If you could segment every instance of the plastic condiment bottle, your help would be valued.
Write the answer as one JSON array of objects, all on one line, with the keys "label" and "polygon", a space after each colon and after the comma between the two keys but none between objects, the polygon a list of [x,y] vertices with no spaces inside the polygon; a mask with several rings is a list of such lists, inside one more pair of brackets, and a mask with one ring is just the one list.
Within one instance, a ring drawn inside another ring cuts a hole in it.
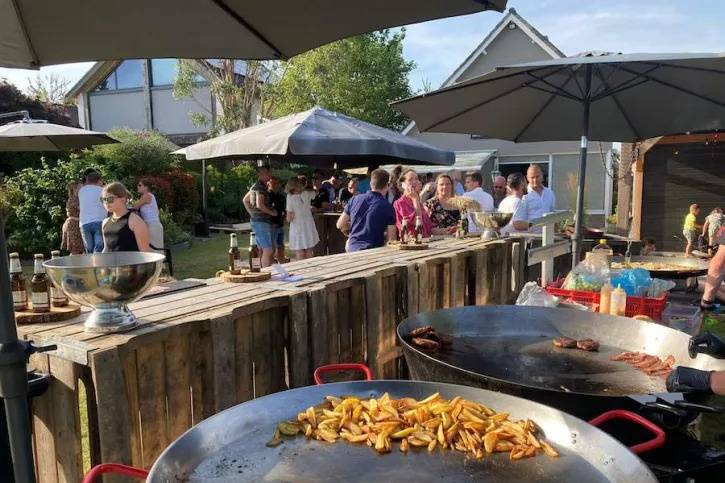
[{"label": "plastic condiment bottle", "polygon": [[610,308],[610,315],[624,316],[626,312],[626,302],[627,296],[625,291],[621,287],[619,284],[618,287],[612,291],[611,295]]},{"label": "plastic condiment bottle", "polygon": [[603,314],[610,314],[610,309],[611,299],[613,288],[608,280],[602,287],[600,293],[600,301],[599,312]]}]

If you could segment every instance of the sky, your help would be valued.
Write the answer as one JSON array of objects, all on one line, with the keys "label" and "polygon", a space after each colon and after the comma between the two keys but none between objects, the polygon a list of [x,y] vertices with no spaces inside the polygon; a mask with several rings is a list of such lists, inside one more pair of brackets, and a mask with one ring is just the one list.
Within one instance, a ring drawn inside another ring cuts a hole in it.
[{"label": "sky", "polygon": [[[725,0],[509,0],[508,6],[512,7],[567,55],[593,50],[628,53],[641,52],[725,52]],[[408,26],[404,47],[404,58],[415,61],[416,67],[410,77],[411,87],[417,91],[426,83],[437,88],[476,47],[501,18],[501,14],[494,12],[485,12],[478,14],[434,21]],[[55,66],[41,69],[40,74],[54,73],[75,83],[94,64],[82,63]],[[0,75],[25,90],[29,77],[38,76],[38,71],[0,68]]]}]

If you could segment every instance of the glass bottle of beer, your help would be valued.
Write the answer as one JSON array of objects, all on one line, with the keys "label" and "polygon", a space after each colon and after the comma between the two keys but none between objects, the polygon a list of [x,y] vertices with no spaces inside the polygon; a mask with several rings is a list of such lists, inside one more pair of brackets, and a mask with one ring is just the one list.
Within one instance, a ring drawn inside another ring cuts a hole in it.
[{"label": "glass bottle of beer", "polygon": [[408,243],[409,236],[408,219],[404,217],[402,220],[401,233],[401,237],[400,241],[404,244]]},{"label": "glass bottle of beer", "polygon": [[44,265],[43,267],[44,258],[43,254],[34,254],[34,274],[31,280],[31,287],[32,293],[31,297],[32,303],[32,312],[37,313],[49,312],[51,306],[49,281],[46,274]]},{"label": "glass bottle of beer", "polygon": [[423,227],[422,220],[421,216],[416,216],[414,229],[415,241],[416,244],[420,244],[422,243],[423,233]]},{"label": "glass bottle of beer", "polygon": [[250,236],[249,257],[249,268],[250,272],[261,272],[261,262],[259,250],[256,243],[256,237],[253,231]]},{"label": "glass bottle of beer", "polygon": [[468,234],[469,230],[469,221],[468,217],[467,212],[466,210],[462,210],[461,213],[462,229],[463,233],[461,234],[465,237]]},{"label": "glass bottle of beer", "polygon": [[[50,289],[51,305],[54,307],[63,307],[68,305],[69,301],[65,294],[62,290],[58,288],[49,280]],[[60,258],[61,254],[60,250],[51,251],[51,259]]]},{"label": "glass bottle of beer", "polygon": [[229,262],[229,270],[230,274],[235,275],[241,274],[241,269],[242,265],[241,258],[241,254],[238,245],[238,239],[236,234],[233,232],[230,236]]},{"label": "glass bottle of beer", "polygon": [[28,307],[28,296],[25,277],[22,271],[19,254],[16,252],[10,254],[10,263],[9,267],[11,282],[11,287],[13,303],[13,309],[16,311],[25,311]]}]

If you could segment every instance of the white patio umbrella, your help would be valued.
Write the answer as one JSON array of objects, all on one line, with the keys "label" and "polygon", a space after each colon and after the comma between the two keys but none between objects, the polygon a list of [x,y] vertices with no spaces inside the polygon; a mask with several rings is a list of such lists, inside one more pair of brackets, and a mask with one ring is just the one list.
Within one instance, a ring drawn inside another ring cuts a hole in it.
[{"label": "white patio umbrella", "polygon": [[[507,0],[369,0],[362,2],[339,0],[183,0],[138,0],[93,2],[89,0],[0,0],[0,67],[33,68],[63,63],[134,58],[179,58],[285,59],[320,45],[342,38],[378,29],[489,10],[503,11]],[[27,388],[25,366],[28,356],[18,343],[7,277],[0,277],[0,345],[4,356],[0,361],[0,396],[4,396],[16,482],[35,482],[27,403]],[[0,273],[8,273],[5,235],[0,237]]]},{"label": "white patio umbrella", "polygon": [[600,141],[635,141],[662,135],[699,131],[711,131],[725,128],[725,54],[617,54],[556,59],[497,68],[492,72],[446,88],[398,102],[396,106],[414,120],[421,132],[429,131],[477,134],[487,137],[523,142],[581,139],[573,261],[577,264],[581,242],[587,149],[589,138]]},{"label": "white patio umbrella", "polygon": [[489,10],[504,11],[506,0],[371,0],[361,1],[335,0],[148,0],[104,1],[78,0],[0,0],[0,66],[26,68],[74,62],[139,58],[199,58],[284,59],[338,39],[384,28]]},{"label": "white patio umbrella", "polygon": [[44,122],[35,122],[19,121],[0,126],[0,151],[12,152],[31,151],[66,151],[101,144],[110,144],[120,142],[103,133]]}]

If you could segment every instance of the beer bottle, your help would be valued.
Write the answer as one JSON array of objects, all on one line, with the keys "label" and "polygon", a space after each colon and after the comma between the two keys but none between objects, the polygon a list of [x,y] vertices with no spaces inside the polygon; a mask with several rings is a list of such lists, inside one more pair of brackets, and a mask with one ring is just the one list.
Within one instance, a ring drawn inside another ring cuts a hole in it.
[{"label": "beer bottle", "polygon": [[256,237],[253,231],[250,236],[249,257],[249,268],[250,272],[261,272],[261,262],[259,250],[256,243]]},{"label": "beer bottle", "polygon": [[408,219],[404,217],[402,221],[401,232],[401,243],[405,244],[408,243],[409,236]]},{"label": "beer bottle", "polygon": [[45,267],[43,266],[44,258],[43,254],[34,254],[34,274],[31,280],[31,285],[32,293],[31,297],[32,303],[32,312],[37,313],[49,312],[51,306],[49,281],[45,272]]},{"label": "beer bottle", "polygon": [[[65,294],[61,289],[56,287],[51,280],[49,280],[50,288],[51,305],[54,307],[63,307],[68,305],[69,301]],[[59,258],[61,255],[59,250],[51,251],[51,259]]]},{"label": "beer bottle", "polygon": [[423,227],[422,220],[421,216],[416,216],[414,229],[415,241],[416,244],[420,244],[422,243],[423,233]]},{"label": "beer bottle", "polygon": [[458,222],[456,232],[456,238],[463,238],[465,235],[463,223],[463,218],[460,218]]},{"label": "beer bottle", "polygon": [[25,277],[22,271],[19,254],[15,252],[10,254],[10,263],[9,267],[11,282],[11,287],[13,303],[13,309],[16,311],[25,311],[28,307],[28,296]]},{"label": "beer bottle", "polygon": [[461,217],[463,234],[464,238],[469,232],[469,221],[466,210],[461,211]]},{"label": "beer bottle", "polygon": [[230,274],[235,275],[241,274],[241,270],[242,264],[241,259],[241,255],[240,251],[238,247],[238,242],[237,235],[233,232],[230,236],[229,263],[229,270]]}]

